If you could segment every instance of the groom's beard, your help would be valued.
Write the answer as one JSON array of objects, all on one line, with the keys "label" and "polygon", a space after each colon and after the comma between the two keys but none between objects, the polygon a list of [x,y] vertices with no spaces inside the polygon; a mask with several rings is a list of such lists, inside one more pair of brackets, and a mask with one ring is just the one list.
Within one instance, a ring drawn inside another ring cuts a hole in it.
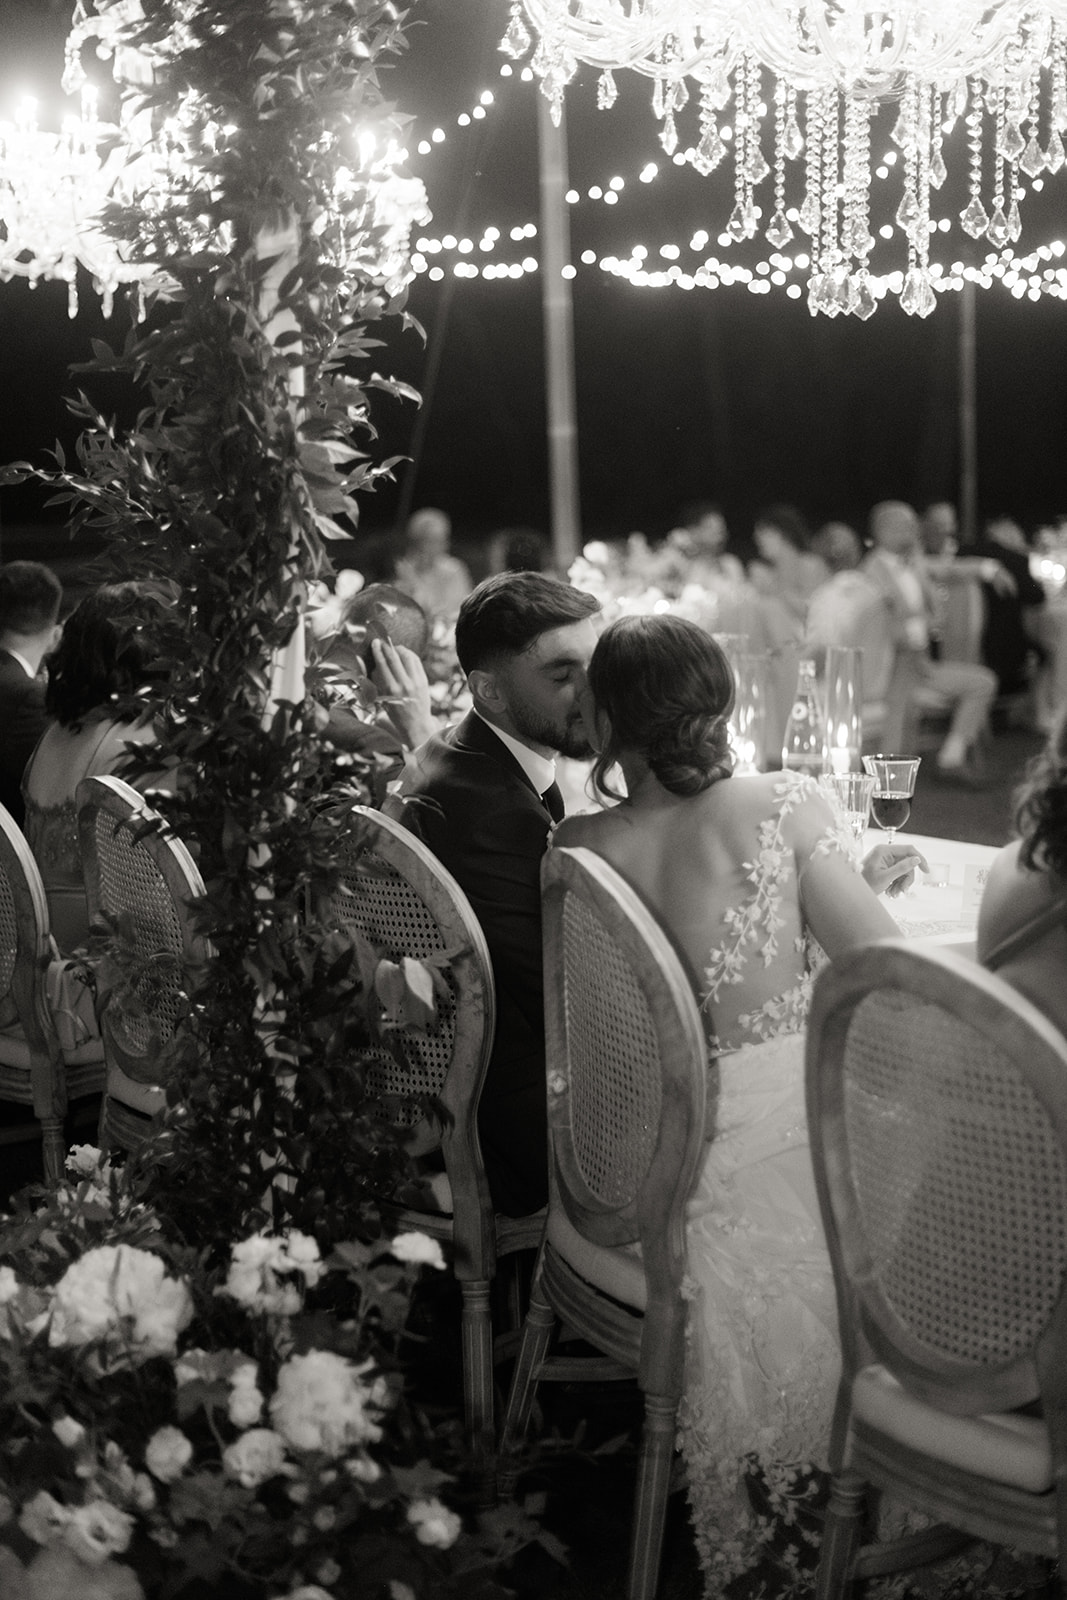
[{"label": "groom's beard", "polygon": [[591,756],[593,752],[585,732],[584,721],[580,712],[575,712],[564,721],[556,721],[513,708],[511,712],[513,725],[522,738],[549,748],[568,758],[581,759]]}]

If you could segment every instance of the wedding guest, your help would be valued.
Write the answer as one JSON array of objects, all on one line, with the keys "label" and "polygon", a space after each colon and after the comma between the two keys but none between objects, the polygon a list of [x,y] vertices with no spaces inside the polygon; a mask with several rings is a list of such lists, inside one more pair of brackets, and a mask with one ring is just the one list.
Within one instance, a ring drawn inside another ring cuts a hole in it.
[{"label": "wedding guest", "polygon": [[998,972],[1046,1014],[1067,1035],[1067,988],[1063,980],[1067,965],[1067,710],[1063,710],[1041,753],[1032,760],[1015,799],[1015,826],[1019,836],[998,853],[989,872],[980,907],[977,934],[978,961]]},{"label": "wedding guest", "polygon": [[415,753],[401,781],[400,794],[382,807],[420,837],[457,880],[471,902],[486,937],[493,966],[497,1004],[496,1028],[480,1107],[479,1130],[494,1208],[512,1216],[535,1212],[547,1200],[547,1151],[539,868],[552,824],[563,812],[555,776],[555,757],[588,755],[579,701],[596,636],[592,619],[600,604],[594,597],[538,572],[503,573],[485,580],[462,602],[456,628],[456,649],[472,695],[472,711],[455,727],[432,738]]},{"label": "wedding guest", "polygon": [[718,503],[711,500],[697,500],[682,506],[678,527],[668,534],[666,543],[681,553],[687,562],[687,581],[714,588],[719,583],[742,584],[745,579],[745,570],[740,560],[728,550],[729,532],[725,517]]},{"label": "wedding guest", "polygon": [[490,537],[487,549],[489,575],[512,571],[530,571],[550,573],[552,569],[552,556],[549,542],[539,530],[531,527],[511,527],[500,529]]},{"label": "wedding guest", "polygon": [[1010,576],[1014,584],[1011,591],[993,581],[982,580],[984,616],[981,638],[982,661],[997,675],[999,695],[1014,695],[1027,691],[1037,667],[1048,654],[1035,633],[1035,612],[1045,606],[1045,590],[1030,571],[1028,547],[1022,530],[1014,519],[1001,515],[987,521],[982,536],[967,553],[980,560],[997,562]]},{"label": "wedding guest", "polygon": [[35,561],[11,561],[0,567],[0,724],[4,730],[0,742],[0,801],[20,826],[25,822],[21,783],[26,764],[49,720],[45,704],[47,681],[46,657],[56,647],[61,631],[57,620],[63,595],[60,581],[50,567]]},{"label": "wedding guest", "polygon": [[681,1429],[693,1526],[709,1593],[720,1593],[757,1551],[758,1535],[741,1489],[756,1460],[768,1478],[802,1494],[812,1464],[825,1466],[839,1370],[835,1291],[814,1184],[805,1120],[804,1033],[816,963],[899,931],[861,875],[854,842],[813,778],[793,772],[733,776],[727,720],[735,697],[732,671],[720,647],[698,627],[671,614],[619,618],[603,631],[588,666],[587,733],[597,752],[593,779],[605,798],[619,798],[610,776],[618,768],[625,783],[618,806],[562,821],[551,845],[593,849],[621,873],[665,927],[692,978],[716,1064],[715,1131],[698,1186],[688,1206],[689,1350]]},{"label": "wedding guest", "polygon": [[371,788],[379,804],[389,783],[398,776],[409,753],[436,732],[429,682],[423,660],[430,638],[430,624],[420,605],[393,585],[373,584],[343,598],[339,609],[337,631],[326,643],[315,672],[316,693],[329,710],[323,736],[346,757],[358,752],[372,758],[376,764]]},{"label": "wedding guest", "polygon": [[783,624],[784,635],[794,639],[803,633],[811,593],[830,575],[826,564],[811,548],[811,535],[803,516],[794,506],[777,502],[760,510],[754,520],[753,537],[760,558],[749,565],[749,577],[761,595],[777,602],[784,613]]},{"label": "wedding guest", "polygon": [[[911,679],[910,704],[923,689],[930,690],[951,709],[950,728],[936,755],[936,770],[941,780],[975,787],[982,781],[976,769],[977,745],[989,726],[989,711],[997,689],[997,679],[989,669],[973,662],[933,659],[930,651],[932,626],[938,613],[938,601],[921,540],[919,519],[913,508],[900,500],[877,503],[870,513],[869,531],[873,548],[864,559],[862,571],[879,590],[890,620],[897,655],[894,670]],[[890,747],[898,748],[905,738],[903,727],[886,736]]]},{"label": "wedding guest", "polygon": [[146,697],[157,672],[158,636],[168,607],[154,586],[133,581],[104,585],[81,600],[68,617],[51,664],[45,706],[51,718],[28,763],[23,780],[26,836],[39,867],[47,895],[52,933],[64,954],[87,944],[88,923],[75,802],[76,785],[84,777],[117,772],[142,790],[167,788],[169,780],[162,767],[152,774],[131,775],[122,769],[133,746],[154,744],[156,735]]},{"label": "wedding guest", "polygon": [[466,565],[450,553],[451,521],[446,512],[438,508],[426,507],[415,512],[407,522],[404,551],[396,562],[395,585],[416,601],[432,621],[440,618],[450,622],[455,619],[463,600],[471,590],[472,582]]}]

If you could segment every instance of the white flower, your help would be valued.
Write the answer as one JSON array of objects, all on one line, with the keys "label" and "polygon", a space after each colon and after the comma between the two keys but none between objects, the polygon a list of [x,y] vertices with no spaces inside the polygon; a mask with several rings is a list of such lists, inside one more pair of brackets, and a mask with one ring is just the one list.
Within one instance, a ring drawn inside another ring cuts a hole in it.
[{"label": "white flower", "polygon": [[133,1518],[107,1501],[98,1499],[84,1506],[74,1508],[64,1530],[64,1542],[76,1556],[90,1566],[97,1566],[114,1554],[122,1553],[128,1548],[134,1524]]},{"label": "white flower", "polygon": [[420,1231],[404,1232],[396,1237],[389,1246],[390,1252],[399,1260],[406,1263],[427,1265],[440,1269],[445,1269],[446,1263],[440,1244],[437,1240]]},{"label": "white flower", "polygon": [[249,1430],[223,1452],[223,1466],[228,1475],[236,1479],[246,1488],[255,1488],[280,1472],[285,1462],[285,1447],[283,1439],[271,1429],[261,1428]]},{"label": "white flower", "polygon": [[84,1426],[71,1417],[64,1415],[52,1423],[52,1430],[59,1442],[68,1448],[73,1449],[84,1439],[86,1431]]},{"label": "white flower", "polygon": [[70,1174],[79,1178],[96,1176],[102,1168],[110,1165],[105,1159],[100,1149],[88,1144],[72,1146],[66,1156],[65,1167]]},{"label": "white flower", "polygon": [[303,1302],[303,1288],[299,1283],[283,1280],[297,1273],[302,1277],[304,1287],[314,1286],[325,1271],[315,1240],[301,1233],[294,1231],[277,1237],[259,1233],[233,1246],[226,1284],[218,1292],[227,1294],[252,1310],[275,1316],[293,1316],[300,1310]]},{"label": "white flower", "polygon": [[5,1305],[17,1297],[20,1287],[19,1281],[14,1271],[8,1265],[0,1266],[0,1307]]},{"label": "white flower", "polygon": [[44,1490],[40,1490],[24,1505],[19,1518],[19,1527],[25,1535],[38,1544],[49,1545],[61,1534],[70,1518],[70,1511]]},{"label": "white flower", "polygon": [[390,1600],[418,1600],[412,1587],[401,1580],[390,1579]]},{"label": "white flower", "polygon": [[461,1530],[461,1519],[436,1497],[412,1502],[407,1509],[407,1520],[415,1527],[416,1537],[419,1542],[436,1548],[447,1549],[454,1543]]},{"label": "white flower", "polygon": [[145,1463],[149,1471],[160,1481],[166,1483],[174,1481],[179,1477],[193,1456],[193,1444],[180,1429],[171,1425],[165,1425],[157,1430],[148,1441],[145,1452]]},{"label": "white flower", "polygon": [[168,1276],[163,1263],[156,1255],[125,1245],[99,1247],[87,1252],[70,1266],[55,1288],[48,1341],[54,1346],[79,1346],[109,1337],[115,1353],[125,1353],[136,1362],[158,1354],[174,1355],[178,1334],[193,1316],[193,1301],[185,1282]]},{"label": "white flower", "polygon": [[264,1397],[257,1387],[253,1385],[235,1385],[230,1395],[227,1408],[230,1421],[238,1428],[248,1428],[260,1420],[263,1411]]},{"label": "white flower", "polygon": [[290,1358],[279,1371],[276,1392],[269,1405],[273,1423],[295,1449],[320,1450],[334,1457],[349,1448],[382,1438],[377,1419],[388,1400],[388,1390],[381,1376],[367,1383],[362,1376],[373,1367],[369,1360],[358,1366],[331,1352],[313,1351]]},{"label": "white flower", "polygon": [[151,1480],[146,1473],[139,1472],[134,1475],[131,1491],[131,1496],[137,1508],[143,1512],[151,1511],[157,1503],[157,1496]]},{"label": "white flower", "polygon": [[353,1480],[368,1483],[372,1483],[382,1476],[382,1468],[366,1453],[345,1460],[344,1467]]}]

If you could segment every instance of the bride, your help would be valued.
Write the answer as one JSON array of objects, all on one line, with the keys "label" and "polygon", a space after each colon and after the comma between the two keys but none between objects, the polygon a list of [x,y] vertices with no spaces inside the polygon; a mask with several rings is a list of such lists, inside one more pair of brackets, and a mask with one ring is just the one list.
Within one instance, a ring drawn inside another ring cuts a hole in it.
[{"label": "bride", "polygon": [[[732,776],[727,727],[734,689],[730,665],[710,636],[679,617],[625,617],[605,628],[589,665],[586,722],[597,757],[593,775],[599,792],[620,804],[561,822],[552,844],[587,847],[605,857],[642,896],[673,938],[700,998],[710,1046],[718,1055],[715,1130],[687,1222],[690,1290],[686,1393],[680,1416],[692,1518],[709,1597],[757,1556],[757,1533],[742,1489],[745,1479],[780,1507],[803,1496],[812,1464],[824,1465],[839,1369],[835,1296],[814,1187],[804,1113],[804,1030],[816,962],[899,931],[861,873],[849,829],[812,778],[789,772]],[[909,862],[882,853],[868,874],[899,884]],[[612,790],[608,775],[621,768],[626,797]]]}]

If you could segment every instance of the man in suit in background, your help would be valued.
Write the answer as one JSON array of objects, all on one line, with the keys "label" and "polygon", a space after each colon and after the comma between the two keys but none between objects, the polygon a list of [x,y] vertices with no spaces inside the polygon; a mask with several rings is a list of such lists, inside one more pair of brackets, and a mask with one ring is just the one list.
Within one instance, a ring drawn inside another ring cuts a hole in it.
[{"label": "man in suit in background", "polygon": [[488,942],[496,989],[496,1029],[480,1107],[479,1130],[494,1208],[515,1217],[537,1210],[547,1199],[547,1128],[541,934],[540,868],[553,822],[561,819],[564,804],[555,780],[555,755],[588,756],[579,702],[595,640],[598,600],[547,575],[525,570],[500,574],[484,581],[462,602],[456,626],[456,651],[473,699],[473,710],[455,727],[433,737],[412,756],[397,795],[383,807],[425,842],[467,894]]},{"label": "man in suit in background", "polygon": [[36,561],[13,561],[0,566],[0,800],[21,827],[25,818],[21,784],[24,768],[49,720],[45,708],[47,675],[43,660],[57,643],[60,631],[58,620],[63,588],[52,569]]}]

